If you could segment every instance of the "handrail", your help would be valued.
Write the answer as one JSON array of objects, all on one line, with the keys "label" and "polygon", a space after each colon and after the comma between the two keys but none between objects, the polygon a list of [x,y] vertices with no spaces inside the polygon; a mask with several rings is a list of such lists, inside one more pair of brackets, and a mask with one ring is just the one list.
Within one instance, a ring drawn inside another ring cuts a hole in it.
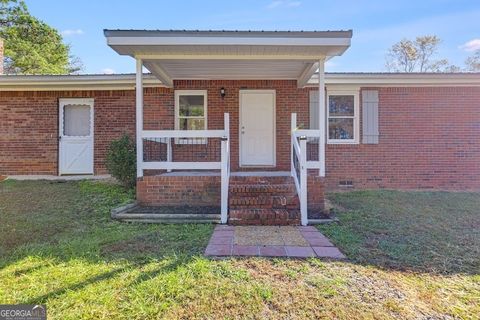
[{"label": "handrail", "polygon": [[220,138],[228,136],[227,132],[224,130],[144,130],[142,133],[142,138]]},{"label": "handrail", "polygon": [[300,144],[298,143],[297,136],[296,134],[293,134],[292,141],[293,149],[294,147],[296,154],[297,152],[297,156],[300,156],[301,155]]},{"label": "handrail", "polygon": [[320,161],[309,161],[307,158],[307,142],[308,138],[320,138],[320,130],[302,129],[297,128],[296,113],[292,113],[291,118],[291,174],[294,180],[300,203],[301,225],[308,225],[308,178],[307,169],[320,169]]},{"label": "handrail", "polygon": [[320,135],[320,131],[315,129],[297,129],[294,131],[297,137],[299,136],[314,137],[319,137]]},{"label": "handrail", "polygon": [[[141,170],[157,170],[157,169],[170,171],[173,170],[220,170],[221,179],[220,183],[221,193],[221,223],[227,223],[228,217],[228,193],[230,173],[230,146],[229,141],[230,137],[229,126],[229,114],[225,112],[224,117],[224,130],[143,130],[141,133],[141,139],[161,139],[166,141],[167,147],[167,152],[166,161],[142,161],[143,157],[137,164]],[[204,139],[204,145],[208,146],[208,138],[220,138],[220,150],[213,150],[220,153],[220,160],[204,162],[198,161],[192,161],[188,162],[182,161],[173,161],[172,152],[172,143],[177,143],[172,141],[179,141],[178,145],[182,145],[179,140],[182,138],[193,139],[191,138]]]}]

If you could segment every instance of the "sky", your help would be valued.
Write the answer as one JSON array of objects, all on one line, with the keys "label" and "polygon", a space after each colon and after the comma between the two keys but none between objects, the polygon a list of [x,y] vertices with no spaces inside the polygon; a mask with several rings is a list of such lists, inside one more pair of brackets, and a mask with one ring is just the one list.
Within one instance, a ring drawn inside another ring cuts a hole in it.
[{"label": "sky", "polygon": [[82,60],[84,67],[83,73],[131,73],[135,71],[135,63],[132,58],[119,55],[106,45],[103,29],[143,29],[280,30],[353,30],[352,45],[341,57],[335,57],[326,63],[326,72],[370,72],[385,71],[385,55],[389,47],[403,38],[414,38],[420,35],[434,34],[442,38],[438,58],[447,58],[451,64],[462,66],[465,59],[480,47],[480,0],[350,0],[346,1],[338,0],[225,0],[221,1],[149,0],[25,0],[31,13],[61,32],[65,42],[71,45],[72,53]]}]

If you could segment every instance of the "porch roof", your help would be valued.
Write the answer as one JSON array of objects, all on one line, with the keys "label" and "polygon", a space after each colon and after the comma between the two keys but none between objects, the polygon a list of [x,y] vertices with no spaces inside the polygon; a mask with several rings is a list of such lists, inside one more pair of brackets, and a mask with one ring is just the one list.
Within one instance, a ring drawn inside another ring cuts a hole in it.
[{"label": "porch roof", "polygon": [[129,55],[137,59],[141,59],[144,66],[167,86],[173,86],[173,80],[192,79],[205,79],[209,80],[222,79],[230,80],[243,79],[297,79],[299,87],[306,85],[321,63],[334,56],[340,55],[348,49],[352,35],[352,30],[344,31],[208,31],[164,30],[104,30],[108,45],[118,53],[122,55]]}]

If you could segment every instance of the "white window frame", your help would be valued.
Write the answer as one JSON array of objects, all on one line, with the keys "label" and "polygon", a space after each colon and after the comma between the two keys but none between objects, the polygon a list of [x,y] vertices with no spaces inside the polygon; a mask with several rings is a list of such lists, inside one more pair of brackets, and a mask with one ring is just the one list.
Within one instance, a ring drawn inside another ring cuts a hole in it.
[{"label": "white window frame", "polygon": [[[175,122],[174,126],[175,130],[180,130],[179,120],[185,118],[192,118],[200,119],[200,117],[180,117],[179,112],[179,100],[180,96],[185,95],[203,95],[204,99],[204,116],[202,117],[204,120],[205,126],[204,130],[208,130],[208,120],[207,122],[208,117],[207,90],[175,90]],[[187,142],[181,138],[175,139],[175,143],[180,144],[187,144]],[[206,144],[208,139],[198,139],[198,142],[194,144]],[[191,129],[187,131],[192,131]]]},{"label": "white window frame", "polygon": [[[331,91],[327,91],[327,105],[326,107],[327,111],[326,124],[327,144],[359,144],[360,136],[360,118],[359,114],[360,110],[359,95],[359,90],[333,90]],[[329,118],[335,119],[347,118],[353,118],[353,127],[354,139],[330,139],[329,134]],[[354,116],[330,116],[330,110],[329,106],[330,96],[354,96]]]}]

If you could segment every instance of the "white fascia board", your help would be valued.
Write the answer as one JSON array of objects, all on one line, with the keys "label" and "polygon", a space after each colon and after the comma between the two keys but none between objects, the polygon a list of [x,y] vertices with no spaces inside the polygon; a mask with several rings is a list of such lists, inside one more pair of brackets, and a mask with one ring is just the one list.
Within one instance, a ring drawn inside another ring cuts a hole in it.
[{"label": "white fascia board", "polygon": [[[330,86],[362,86],[381,87],[404,86],[480,86],[480,73],[448,74],[441,73],[437,74],[409,74],[404,74],[325,74],[325,83]],[[318,75],[313,75],[307,85],[308,86],[318,86]]]},{"label": "white fascia board", "polygon": [[[0,76],[0,91],[56,91],[77,90],[81,91],[92,90],[133,90],[135,87],[135,75],[73,75],[51,76]],[[154,75],[144,75],[144,87],[166,87]]]},{"label": "white fascia board", "polygon": [[228,60],[271,60],[290,61],[294,60],[307,61],[316,61],[324,59],[324,55],[320,54],[314,54],[316,55],[308,54],[277,54],[273,55],[253,54],[199,54],[134,54],[134,57],[144,60],[180,60]]},{"label": "white fascia board", "polygon": [[264,37],[107,37],[107,44],[111,46],[140,46],[145,45],[160,46],[164,45],[168,46],[181,45],[241,45],[290,46],[350,46],[351,41],[350,38],[314,38],[274,37],[270,38]]},{"label": "white fascia board", "polygon": [[[127,74],[125,75],[76,75],[54,76],[0,76],[0,91],[55,91],[78,90],[133,90],[135,87],[135,74]],[[325,73],[325,79],[326,85],[340,87],[364,87],[369,86],[373,87],[402,86],[480,86],[480,73],[464,74],[362,74],[331,74]],[[144,87],[167,87],[153,75],[144,75]],[[316,75],[311,78],[305,86],[318,86],[318,79]]]}]

